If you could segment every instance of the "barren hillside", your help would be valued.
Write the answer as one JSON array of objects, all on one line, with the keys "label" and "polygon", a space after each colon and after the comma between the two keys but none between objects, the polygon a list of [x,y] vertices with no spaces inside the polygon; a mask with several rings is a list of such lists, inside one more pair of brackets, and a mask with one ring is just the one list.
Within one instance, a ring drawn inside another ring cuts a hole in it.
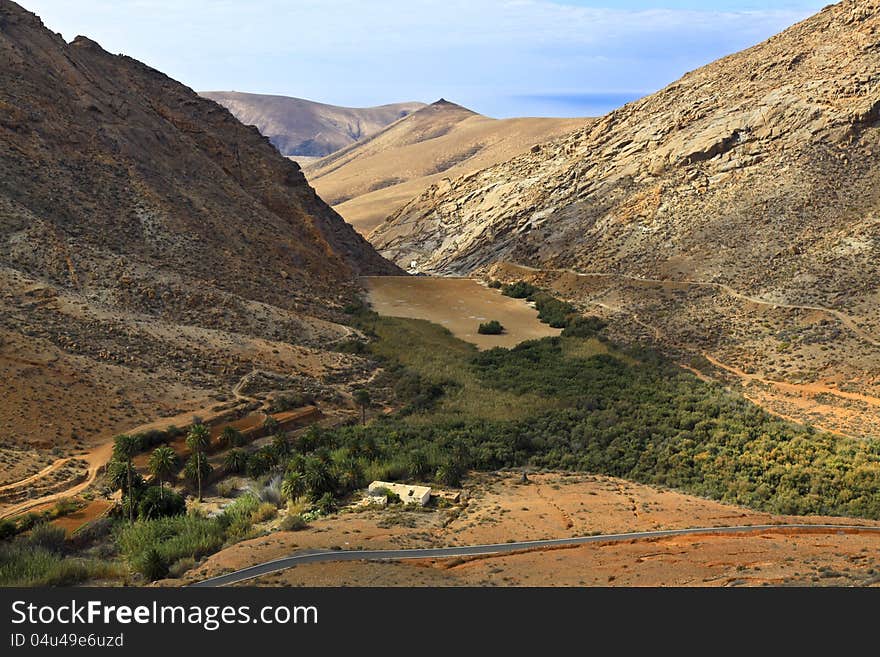
[{"label": "barren hillside", "polygon": [[278,386],[322,391],[356,377],[363,367],[359,359],[325,351],[327,345],[350,332],[334,322],[341,306],[357,292],[356,276],[398,272],[313,192],[300,171],[253,128],[242,125],[226,109],[129,57],[111,55],[83,36],[69,44],[45,28],[37,17],[8,0],[0,0],[0,380],[4,381],[0,417],[4,446],[24,445],[71,450],[160,415],[170,415],[233,399],[232,388],[239,378],[257,368],[280,375]]},{"label": "barren hillside", "polygon": [[557,137],[585,124],[587,119],[522,118],[498,120],[477,114],[468,109],[442,99],[392,124],[373,136],[305,166],[304,172],[319,194],[364,235],[431,185],[448,178],[452,179],[512,158],[541,143]]},{"label": "barren hillside", "polygon": [[424,107],[424,103],[414,102],[392,104],[368,108],[354,108],[340,107],[291,97],[224,91],[201,92],[204,97],[214,100],[228,109],[245,125],[255,125],[285,156],[303,156],[308,159],[325,156],[378,132],[388,125]]},{"label": "barren hillside", "polygon": [[[622,329],[684,350],[689,358],[711,357],[722,362],[719,373],[747,383],[757,397],[776,396],[779,383],[814,386],[780,393],[787,401],[778,409],[799,418],[826,419],[829,426],[860,434],[880,431],[871,411],[880,396],[880,321],[877,314],[880,240],[880,5],[874,0],[845,0],[753,48],[707,65],[651,96],[628,105],[567,136],[502,164],[433,186],[376,229],[371,238],[382,253],[402,264],[416,259],[424,271],[462,274],[505,260],[535,268],[535,275],[598,312],[619,316]],[[522,268],[507,275],[526,276]],[[841,416],[857,415],[855,424]]]}]

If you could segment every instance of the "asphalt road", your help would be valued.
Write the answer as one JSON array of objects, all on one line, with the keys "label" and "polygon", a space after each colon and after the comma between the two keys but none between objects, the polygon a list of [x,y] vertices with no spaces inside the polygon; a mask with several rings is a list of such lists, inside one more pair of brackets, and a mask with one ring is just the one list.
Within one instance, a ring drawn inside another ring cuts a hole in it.
[{"label": "asphalt road", "polygon": [[839,525],[829,524],[782,524],[778,525],[753,525],[680,529],[597,535],[496,544],[433,548],[372,550],[339,550],[305,551],[191,584],[195,587],[217,587],[243,582],[260,576],[285,570],[296,565],[312,563],[367,560],[390,560],[461,557],[506,553],[526,550],[597,543],[621,542],[677,536],[700,534],[751,534],[759,532],[811,530],[829,533],[862,532],[880,532],[880,526]]}]

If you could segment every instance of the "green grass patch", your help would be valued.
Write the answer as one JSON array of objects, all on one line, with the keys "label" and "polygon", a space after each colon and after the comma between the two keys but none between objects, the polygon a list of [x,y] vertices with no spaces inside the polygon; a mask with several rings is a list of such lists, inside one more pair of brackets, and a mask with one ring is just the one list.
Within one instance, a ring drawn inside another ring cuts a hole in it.
[{"label": "green grass patch", "polygon": [[119,565],[108,561],[73,557],[18,542],[0,545],[0,586],[9,587],[30,587],[67,586],[98,579],[110,579],[122,576],[123,572]]},{"label": "green grass patch", "polygon": [[501,420],[513,417],[525,417],[555,405],[552,400],[529,394],[513,394],[487,386],[480,380],[471,363],[479,352],[475,346],[459,339],[442,326],[422,320],[391,317],[370,316],[362,325],[375,335],[375,340],[369,345],[372,353],[387,363],[397,363],[415,372],[425,380],[444,387],[445,393],[429,411],[408,415],[406,422],[413,424],[420,424],[455,420],[463,417],[490,420]]},{"label": "green grass patch", "polygon": [[419,320],[367,316],[363,327],[374,337],[368,348],[389,367],[401,367],[442,385],[444,393],[434,404],[414,414],[378,419],[366,427],[347,427],[323,433],[322,447],[358,455],[367,474],[390,480],[414,476],[453,485],[467,469],[489,470],[523,465],[607,474],[776,513],[846,515],[880,519],[880,441],[840,438],[776,418],[737,394],[701,380],[649,349],[612,345],[600,333],[604,325],[598,320],[570,315],[571,307],[544,299],[550,315],[566,314],[564,336],[526,342],[512,349],[498,348],[483,352],[455,338],[442,327]]}]

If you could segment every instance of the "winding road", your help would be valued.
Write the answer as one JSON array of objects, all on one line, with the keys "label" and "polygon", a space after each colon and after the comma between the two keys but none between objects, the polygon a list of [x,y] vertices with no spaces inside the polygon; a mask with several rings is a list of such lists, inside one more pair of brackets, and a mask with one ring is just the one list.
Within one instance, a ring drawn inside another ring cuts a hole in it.
[{"label": "winding road", "polygon": [[265,575],[282,571],[294,566],[312,563],[366,560],[370,561],[481,556],[598,543],[617,543],[680,536],[701,535],[747,535],[772,532],[785,533],[797,532],[810,533],[880,533],[880,526],[820,524],[777,524],[773,525],[749,525],[695,528],[594,535],[577,537],[516,542],[499,544],[429,548],[371,550],[333,550],[303,551],[281,558],[201,581],[190,585],[194,587],[221,587],[246,581]]}]

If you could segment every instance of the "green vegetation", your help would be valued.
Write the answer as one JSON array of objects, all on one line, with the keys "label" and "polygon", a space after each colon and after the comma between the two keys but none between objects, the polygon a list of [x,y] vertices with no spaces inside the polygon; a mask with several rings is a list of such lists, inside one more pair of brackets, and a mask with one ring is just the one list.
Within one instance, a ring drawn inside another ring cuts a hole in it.
[{"label": "green vegetation", "polygon": [[479,324],[478,329],[478,334],[493,335],[499,335],[503,333],[505,329],[499,321],[495,320],[491,320],[488,322]]},{"label": "green vegetation", "polygon": [[566,328],[570,321],[574,321],[577,316],[577,309],[572,305],[568,303],[557,299],[548,294],[541,292],[530,295],[529,300],[534,302],[535,306],[538,311],[538,319],[554,328]]},{"label": "green vegetation", "polygon": [[202,501],[202,480],[210,475],[211,467],[203,455],[210,445],[210,430],[200,422],[194,422],[190,429],[186,439],[186,444],[192,454],[185,471],[188,478],[195,481],[197,488],[198,502]]},{"label": "green vegetation", "polygon": [[539,289],[533,285],[523,281],[518,281],[511,284],[506,284],[501,287],[501,293],[506,296],[519,299],[525,299],[530,297],[539,291]]},{"label": "green vegetation", "polygon": [[0,543],[0,586],[9,587],[29,586],[28,587],[73,585],[88,580],[116,577],[120,575],[120,569],[116,565],[103,560],[73,557],[63,530],[47,523],[36,524],[28,536],[23,535]]},{"label": "green vegetation", "polygon": [[[527,342],[512,349],[495,349],[480,353],[439,327],[425,322],[362,313],[356,322],[373,339],[370,349],[396,377],[418,377],[440,387],[443,392],[429,405],[413,413],[378,419],[366,427],[349,427],[320,432],[320,442],[335,468],[342,455],[358,459],[366,473],[384,481],[420,476],[455,486],[466,470],[526,466],[604,473],[777,513],[846,515],[880,518],[880,442],[845,439],[782,421],[719,385],[707,384],[647,349],[616,347],[601,335],[603,321],[573,314],[573,307],[537,291],[529,292],[547,321],[564,325],[563,337]],[[525,293],[527,285],[513,285],[512,294]]]},{"label": "green vegetation", "polygon": [[307,528],[308,524],[302,516],[298,514],[290,514],[283,518],[279,526],[282,531],[300,531]]},{"label": "green vegetation", "polygon": [[148,464],[151,473],[155,479],[159,481],[160,494],[164,492],[164,481],[172,478],[176,472],[178,464],[178,458],[174,450],[167,446],[160,446],[155,449],[151,455]]},{"label": "green vegetation", "polygon": [[132,569],[152,580],[164,577],[168,566],[182,558],[187,557],[197,560],[220,549],[224,543],[226,536],[224,529],[218,520],[205,518],[195,515],[186,515],[153,520],[141,520],[129,525],[121,527],[116,536],[116,544]]},{"label": "green vegetation", "polygon": [[366,424],[366,410],[371,404],[371,397],[368,391],[364,389],[359,389],[354,391],[353,398],[356,404],[361,408],[362,416],[362,424]]}]

